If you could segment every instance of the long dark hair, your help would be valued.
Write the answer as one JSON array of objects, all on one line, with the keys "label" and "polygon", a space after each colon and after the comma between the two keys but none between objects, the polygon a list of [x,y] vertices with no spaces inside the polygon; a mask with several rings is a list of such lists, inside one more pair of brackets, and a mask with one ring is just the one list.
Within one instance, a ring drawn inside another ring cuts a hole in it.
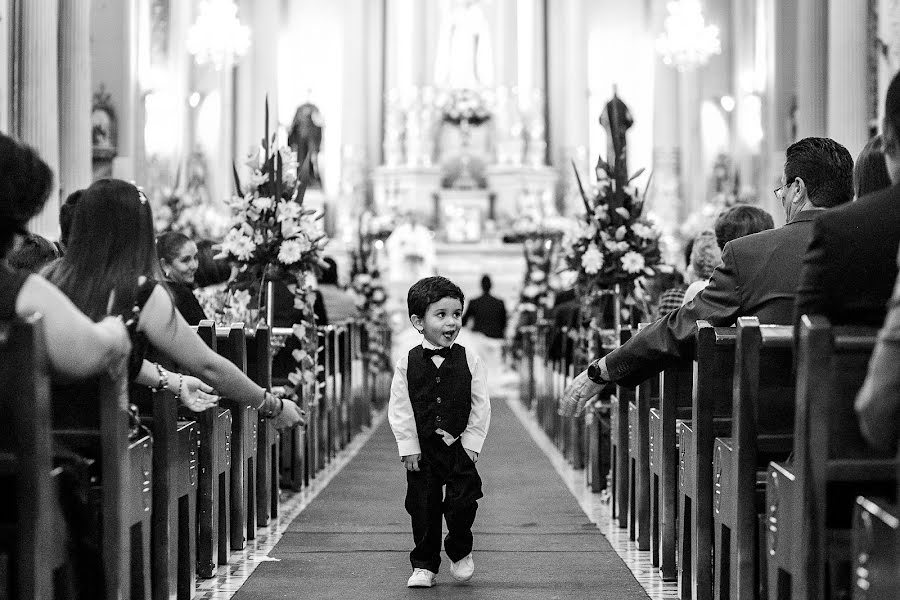
[{"label": "long dark hair", "polygon": [[868,194],[887,188],[892,186],[887,170],[884,156],[882,136],[879,134],[869,140],[860,153],[854,166],[853,177],[854,191],[857,199]]},{"label": "long dark hair", "polygon": [[48,267],[46,276],[69,297],[79,309],[94,320],[99,320],[106,315],[110,294],[115,291],[115,300],[112,307],[112,314],[123,314],[134,305],[137,286],[141,277],[160,282],[163,278],[156,254],[152,212],[146,197],[131,183],[115,179],[102,179],[95,182],[83,192],[78,203],[65,256]]}]

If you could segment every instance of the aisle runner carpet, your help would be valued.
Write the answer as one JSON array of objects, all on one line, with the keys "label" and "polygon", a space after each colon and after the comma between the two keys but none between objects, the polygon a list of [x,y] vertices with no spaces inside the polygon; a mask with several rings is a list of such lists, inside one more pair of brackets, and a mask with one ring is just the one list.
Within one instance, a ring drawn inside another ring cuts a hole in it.
[{"label": "aisle runner carpet", "polygon": [[580,598],[626,600],[648,598],[632,574],[599,531],[586,516],[550,464],[502,399],[494,399],[491,432],[478,465],[484,482],[485,498],[481,500],[474,530],[476,573],[471,583],[457,584],[449,575],[449,561],[444,554],[436,588],[411,590],[404,587],[411,570],[408,558],[411,542],[409,518],[403,508],[405,476],[388,423],[384,421],[363,449],[293,523],[269,556],[277,561],[262,563],[234,597],[240,600],[283,598],[342,599],[456,598],[501,600],[512,599],[559,600]]}]

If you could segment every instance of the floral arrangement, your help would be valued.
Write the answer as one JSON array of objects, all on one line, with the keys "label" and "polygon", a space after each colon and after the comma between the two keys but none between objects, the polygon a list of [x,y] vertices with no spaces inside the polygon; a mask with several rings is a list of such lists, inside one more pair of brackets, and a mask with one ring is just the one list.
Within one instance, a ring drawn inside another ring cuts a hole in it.
[{"label": "floral arrangement", "polygon": [[644,288],[645,277],[653,276],[661,261],[659,243],[660,231],[653,222],[641,216],[643,205],[641,195],[631,183],[641,174],[642,170],[627,179],[614,173],[608,164],[600,159],[596,168],[597,182],[588,194],[585,190],[577,171],[575,173],[586,212],[578,217],[578,227],[563,240],[568,267],[577,273],[576,285],[582,296],[593,296],[620,285],[624,304],[633,304],[636,291]]},{"label": "floral arrangement", "polygon": [[193,240],[210,239],[221,239],[227,232],[230,222],[229,216],[208,203],[203,202],[201,198],[192,194],[187,190],[180,192],[167,190],[158,208],[154,210],[155,227],[158,234],[168,231],[177,231],[184,234]]},{"label": "floral arrangement", "polygon": [[458,126],[464,122],[476,126],[482,124],[491,118],[492,113],[485,97],[477,91],[472,89],[457,89],[450,91],[441,106],[442,117],[445,122]]},{"label": "floral arrangement", "polygon": [[294,305],[303,315],[300,323],[294,325],[294,334],[301,344],[294,354],[298,369],[288,377],[295,390],[301,386],[304,392],[311,393],[316,383],[317,362],[316,358],[317,344],[313,306],[315,295],[315,274],[320,267],[320,256],[328,240],[319,221],[323,216],[304,207],[303,202],[308,180],[309,160],[308,155],[299,170],[295,153],[288,147],[270,140],[268,132],[268,106],[266,102],[266,133],[261,146],[252,154],[247,163],[251,170],[247,186],[242,185],[234,168],[235,187],[239,192],[228,203],[235,219],[221,246],[221,255],[239,265],[238,275],[229,284],[230,302],[226,309],[239,311],[246,300],[259,307],[264,282],[281,280],[294,296]]}]

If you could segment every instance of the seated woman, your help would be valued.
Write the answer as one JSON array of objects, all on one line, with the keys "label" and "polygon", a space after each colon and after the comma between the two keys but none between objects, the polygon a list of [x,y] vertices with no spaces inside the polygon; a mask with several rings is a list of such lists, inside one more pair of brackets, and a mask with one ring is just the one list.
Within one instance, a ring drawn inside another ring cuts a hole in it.
[{"label": "seated woman", "polygon": [[[177,311],[162,277],[154,246],[152,211],[146,197],[132,184],[116,179],[104,179],[95,182],[83,192],[75,216],[66,255],[48,268],[47,276],[89,317],[98,320],[107,314],[123,315],[130,324],[135,347],[130,364],[130,374],[136,382],[148,385],[147,381],[170,379],[166,370],[156,368],[143,358],[151,348],[207,383],[214,382],[217,390],[234,401],[259,409],[262,416],[275,419],[278,427],[292,426],[302,421],[302,412],[295,403],[279,398],[257,385],[232,363],[208,348]],[[176,390],[182,390],[185,377],[179,375]]]},{"label": "seated woman", "polygon": [[[42,315],[48,356],[55,379],[77,379],[117,370],[129,353],[131,347],[126,330],[120,319],[108,316],[94,323],[78,310],[66,296],[41,276],[25,272],[16,272],[7,265],[5,260],[0,260],[0,319],[28,316],[38,312]],[[5,259],[20,238],[28,233],[25,228],[30,219],[40,212],[52,189],[52,171],[33,150],[0,133],[0,259]]]},{"label": "seated woman", "polygon": [[208,318],[204,312],[193,292],[195,277],[198,267],[198,249],[196,244],[183,234],[175,232],[168,232],[161,235],[157,240],[156,246],[160,263],[168,288],[171,293],[176,307],[189,325],[197,325],[201,321]]}]

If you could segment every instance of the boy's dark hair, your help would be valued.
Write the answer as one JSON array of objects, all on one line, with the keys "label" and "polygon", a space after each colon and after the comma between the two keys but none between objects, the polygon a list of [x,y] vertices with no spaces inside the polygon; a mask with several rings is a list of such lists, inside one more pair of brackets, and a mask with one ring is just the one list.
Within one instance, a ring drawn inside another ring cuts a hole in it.
[{"label": "boy's dark hair", "polygon": [[29,220],[40,212],[51,192],[53,183],[53,174],[51,170],[34,149],[17,141],[6,135],[0,133],[0,257],[4,257],[11,249],[16,234],[25,234]]},{"label": "boy's dark hair", "polygon": [[200,288],[227,282],[230,277],[231,272],[231,268],[227,260],[215,258],[216,254],[214,248],[215,244],[212,240],[204,239],[196,243],[198,250],[198,268],[195,275],[195,282]]},{"label": "boy's dark hair", "polygon": [[336,262],[332,257],[324,257],[323,261],[327,266],[323,267],[319,281],[322,285],[338,285],[338,270]]},{"label": "boy's dark hair", "polygon": [[458,299],[462,305],[466,302],[461,289],[449,279],[439,276],[434,276],[421,279],[410,287],[407,299],[409,316],[415,315],[423,318],[427,309],[432,304],[448,297]]},{"label": "boy's dark hair", "polygon": [[830,208],[849,202],[853,199],[853,159],[845,147],[831,139],[818,137],[809,137],[797,141],[787,148],[784,170],[786,183],[790,183],[799,177],[804,181],[810,202],[816,207]]}]

